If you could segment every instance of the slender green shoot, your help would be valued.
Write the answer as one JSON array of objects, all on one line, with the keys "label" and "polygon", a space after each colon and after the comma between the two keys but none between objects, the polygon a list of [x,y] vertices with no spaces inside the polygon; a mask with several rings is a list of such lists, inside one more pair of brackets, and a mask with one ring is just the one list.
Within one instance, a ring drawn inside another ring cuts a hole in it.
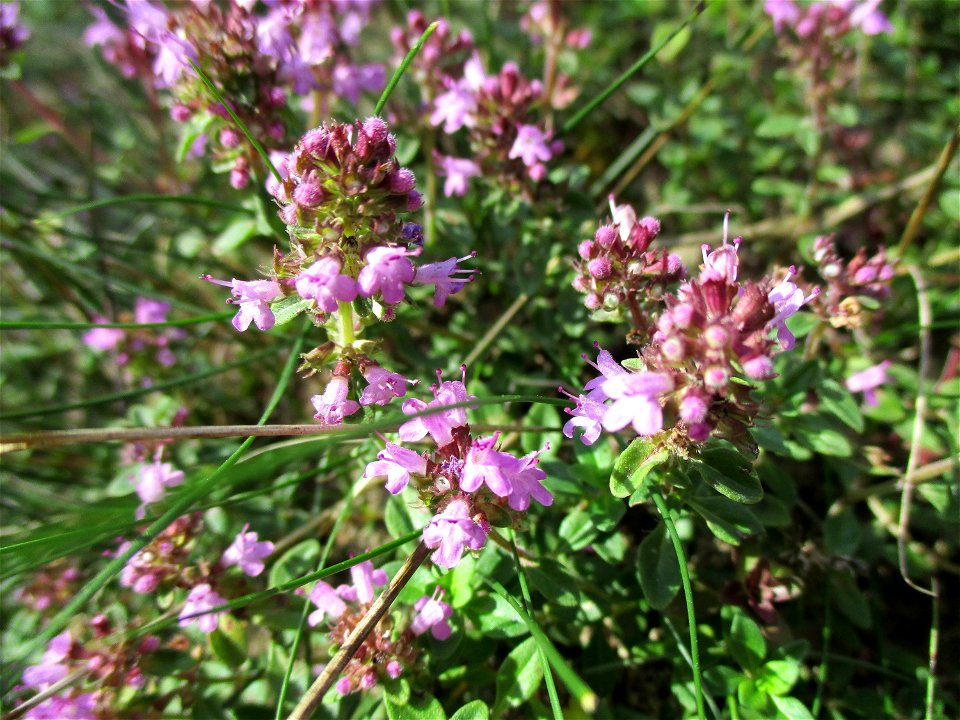
[{"label": "slender green shoot", "polygon": [[182,327],[219,321],[234,316],[234,310],[223,313],[219,313],[154,323],[84,322],[77,323],[69,322],[38,320],[0,321],[0,331],[13,330],[56,330],[60,329],[81,331],[96,328],[127,329],[155,329],[173,327]]},{"label": "slender green shoot", "polygon": [[821,659],[818,671],[817,684],[815,695],[811,709],[812,714],[814,718],[819,717],[828,675],[828,661],[830,657],[830,644],[832,633],[832,602],[829,581],[824,586],[824,615],[821,644]]},{"label": "slender green shoot", "polygon": [[251,133],[245,124],[234,111],[231,105],[193,59],[188,60],[210,93],[223,106],[257,152],[278,183],[283,184],[283,179],[279,172],[272,162],[264,147]]},{"label": "slender green shoot", "polygon": [[184,376],[147,387],[142,387],[116,393],[103,395],[80,401],[31,409],[26,409],[0,413],[0,420],[9,420],[63,413],[71,410],[85,408],[138,397],[193,383],[241,367],[253,364],[276,354],[276,347],[252,354],[238,360]]},{"label": "slender green shoot", "polygon": [[[563,720],[563,714],[549,662],[538,638],[534,636],[537,643],[537,648],[543,670],[543,674],[551,707],[555,720]],[[525,573],[521,564],[515,541],[514,531],[510,528],[509,536],[511,549],[520,584],[524,610],[532,616],[533,608],[532,600]]]},{"label": "slender green shoot", "polygon": [[[293,643],[290,649],[290,656],[279,691],[275,716],[275,720],[281,720],[284,715],[284,706],[298,650],[304,633],[304,629],[311,604],[309,596],[305,598],[299,622]],[[343,506],[335,521],[319,558],[315,573],[323,570],[330,552],[341,527],[351,512],[354,499],[366,481],[362,478],[355,485],[345,499]]]},{"label": "slender green shoot", "polygon": [[560,679],[585,712],[590,713],[595,711],[598,700],[596,695],[586,683],[579,677],[553,645],[534,620],[526,613],[521,605],[499,582],[492,580],[485,580],[488,585],[511,606],[546,655],[548,660]]},{"label": "slender green shoot", "polygon": [[426,41],[437,28],[439,21],[436,21],[427,27],[416,43],[406,55],[386,86],[377,103],[374,110],[375,115],[380,115],[388,100],[401,78],[414,58],[422,48]]},{"label": "slender green shoot", "polygon": [[[19,674],[19,669],[29,657],[61,631],[99,590],[120,573],[130,558],[146,546],[182,514],[184,510],[211,491],[224,473],[237,462],[255,438],[249,437],[216,470],[190,490],[182,494],[161,517],[151,524],[141,536],[133,540],[127,550],[117,555],[77,592],[74,596],[23,649],[16,661],[9,665],[2,678],[2,693],[6,693]],[[262,425],[266,423],[281,399],[296,369],[306,333],[311,326],[305,322],[304,330],[294,343],[286,363],[279,376],[278,383],[258,423]]]},{"label": "slender green shoot", "polygon": [[659,53],[660,50],[664,47],[696,18],[706,7],[706,0],[702,0],[697,5],[692,13],[664,39],[645,54],[601,92],[564,123],[562,131],[565,135],[576,127],[599,106],[604,102]]},{"label": "slender green shoot", "polygon": [[680,538],[672,518],[659,491],[653,490],[652,497],[657,508],[663,519],[676,551],[687,610],[690,636],[690,652],[698,717],[702,720],[706,719],[700,667],[696,620],[692,590],[686,561]]},{"label": "slender green shoot", "polygon": [[253,211],[243,206],[233,203],[187,195],[171,195],[148,193],[140,193],[109,198],[81,204],[55,213],[59,218],[87,211],[115,205],[131,203],[175,203],[200,205],[219,208],[244,213],[252,213]]}]

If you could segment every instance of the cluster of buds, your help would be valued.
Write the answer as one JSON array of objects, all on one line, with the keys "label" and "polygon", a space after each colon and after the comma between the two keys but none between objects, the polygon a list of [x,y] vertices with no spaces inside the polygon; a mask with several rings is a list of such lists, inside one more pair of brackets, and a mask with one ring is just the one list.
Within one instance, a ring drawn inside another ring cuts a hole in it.
[{"label": "cluster of buds", "polygon": [[457,565],[466,549],[478,551],[484,546],[492,526],[508,527],[517,524],[533,499],[547,507],[554,501],[551,493],[541,484],[546,475],[537,465],[539,456],[547,447],[519,458],[500,449],[497,432],[489,437],[472,437],[464,404],[475,398],[467,393],[464,381],[442,381],[438,370],[439,385],[432,385],[434,397],[429,403],[412,397],[402,404],[404,414],[415,416],[399,427],[399,438],[405,442],[418,442],[429,434],[436,447],[432,451],[420,453],[388,441],[376,460],[366,466],[364,478],[387,477],[386,489],[396,495],[412,482],[424,504],[434,515],[423,532],[425,546],[435,550],[432,557],[435,564],[448,569]]},{"label": "cluster of buds", "polygon": [[[135,554],[129,559],[120,574],[120,584],[138,593],[145,594],[154,593],[160,585],[172,581],[176,584],[189,583],[186,570],[192,542],[202,529],[202,521],[199,512],[179,517],[150,543]],[[124,553],[130,545],[130,541],[123,541],[114,554],[119,555]]]},{"label": "cluster of buds", "polygon": [[42,614],[48,611],[55,611],[65,605],[76,593],[80,576],[79,570],[74,566],[61,559],[53,562],[36,572],[27,584],[16,591],[16,598],[19,603],[30,608],[34,611]]},{"label": "cluster of buds", "polygon": [[[433,596],[422,596],[414,605],[411,612],[393,612],[383,618],[374,630],[370,632],[346,666],[334,689],[342,695],[373,688],[379,681],[397,678],[417,662],[416,638],[429,631],[440,642],[450,637],[452,630],[448,622],[453,613],[452,606],[442,601],[443,591],[437,588]],[[366,561],[350,568],[353,585],[341,584],[335,588],[320,580],[310,592],[309,598],[317,608],[307,619],[312,628],[325,621],[329,628],[329,638],[332,645],[341,646],[374,603],[376,587],[387,583],[388,579],[383,570],[374,569],[372,562]],[[399,621],[404,615],[409,618],[404,628]]]},{"label": "cluster of buds", "polygon": [[[475,271],[460,269],[458,264],[474,255],[417,266],[411,259],[420,255],[423,240],[420,226],[401,219],[398,214],[418,209],[422,203],[412,171],[399,165],[395,157],[396,141],[383,121],[375,117],[354,124],[332,123],[308,132],[292,152],[281,160],[284,182],[268,184],[281,206],[280,216],[287,225],[292,250],[285,255],[275,254],[271,280],[225,282],[204,276],[208,281],[231,287],[233,303],[240,306],[232,324],[241,332],[253,324],[265,331],[275,324],[274,305],[294,300],[321,325],[335,312],[340,326],[330,332],[338,338],[306,355],[307,366],[314,371],[340,348],[325,392],[313,398],[317,419],[326,424],[337,424],[364,405],[382,405],[405,394],[409,380],[381,368],[363,352],[364,343],[354,339],[359,328],[353,311],[357,309],[361,321],[394,319],[396,305],[405,299],[407,285],[434,285],[434,305],[438,307],[473,279]],[[356,400],[350,398],[350,377],[356,369],[369,385]]]},{"label": "cluster of buds", "polygon": [[860,247],[853,258],[845,263],[838,254],[832,235],[818,237],[814,242],[813,256],[818,265],[819,274],[826,282],[826,290],[819,298],[815,307],[833,327],[855,329],[863,326],[865,311],[869,312],[870,306],[889,297],[891,282],[895,274],[895,260],[888,259],[885,250],[882,246],[868,259],[867,249]]},{"label": "cluster of buds", "polygon": [[[760,282],[738,281],[740,237],[728,244],[725,219],[723,245],[712,251],[705,244],[700,274],[661,298],[665,308],[656,319],[656,332],[629,369],[620,365],[602,348],[596,364],[590,363],[601,374],[587,384],[582,394],[574,398],[576,407],[567,411],[573,416],[563,429],[570,438],[577,427],[583,428],[582,442],[592,444],[603,429],[614,433],[630,425],[639,436],[652,436],[664,432],[671,445],[681,450],[692,442],[704,442],[712,433],[736,443],[743,439],[758,409],[751,397],[751,382],[774,377],[773,356],[780,350],[791,350],[796,342],[785,321],[818,294],[817,288],[807,295],[792,281],[794,267],[777,281],[769,278]],[[778,343],[770,337],[776,329]]]},{"label": "cluster of buds", "polygon": [[6,68],[10,62],[12,53],[19,49],[30,37],[30,30],[19,23],[19,2],[12,2],[0,4],[0,69]]},{"label": "cluster of buds", "polygon": [[828,120],[827,111],[831,98],[855,77],[855,61],[852,50],[841,41],[856,29],[868,35],[892,32],[893,28],[888,19],[878,8],[882,0],[824,0],[801,5],[792,0],[765,0],[764,9],[772,19],[782,49],[799,75],[805,79],[805,90],[817,131],[826,132]]},{"label": "cluster of buds", "polygon": [[[82,336],[83,343],[97,352],[111,352],[115,363],[122,367],[135,365],[138,374],[157,368],[169,368],[175,364],[177,358],[170,347],[171,343],[182,339],[187,335],[179,328],[165,328],[158,332],[147,329],[94,328]],[[122,313],[117,322],[142,324],[166,323],[171,304],[138,296],[133,314]],[[92,321],[100,323],[110,322],[105,316],[95,315]]]},{"label": "cluster of buds", "polygon": [[192,153],[201,155],[209,150],[215,169],[229,170],[231,184],[238,189],[245,187],[260,161],[257,151],[247,142],[222,104],[211,100],[207,89],[190,66],[190,61],[198,62],[214,84],[224,92],[231,109],[266,148],[280,149],[288,146],[286,122],[289,94],[307,95],[328,105],[339,96],[356,103],[360,90],[380,90],[385,82],[382,65],[352,65],[348,55],[348,46],[356,44],[368,18],[370,3],[289,2],[272,2],[266,14],[258,14],[255,0],[232,0],[226,4],[210,2],[181,3],[168,8],[148,0],[127,0],[119,6],[125,12],[126,28],[114,24],[103,10],[95,9],[96,19],[84,35],[88,44],[102,46],[105,59],[119,66],[125,76],[139,75],[150,88],[169,89],[174,99],[170,114],[175,121],[190,124],[189,133],[195,136]]},{"label": "cluster of buds", "polygon": [[[96,692],[85,692],[75,689],[52,695],[28,710],[23,717],[35,720],[83,720],[104,717],[113,705],[113,698],[126,687],[138,689],[144,686],[145,678],[140,667],[142,657],[158,649],[161,643],[156,636],[147,636],[132,646],[123,642],[92,649],[80,644],[67,629],[50,641],[40,663],[26,668],[22,677],[24,686],[43,692],[75,671],[84,670],[97,684]],[[99,614],[89,621],[95,640],[101,640],[112,632],[112,623],[105,615]]]},{"label": "cluster of buds", "polygon": [[629,205],[616,206],[612,195],[610,199],[611,222],[601,225],[596,232],[593,240],[583,240],[578,247],[579,260],[575,265],[578,274],[573,281],[573,287],[586,295],[584,303],[588,310],[614,312],[628,308],[635,329],[627,339],[633,344],[641,345],[648,341],[654,329],[650,319],[660,303],[667,286],[676,283],[684,277],[685,271],[679,257],[659,248],[650,249],[650,245],[660,231],[660,221],[650,216],[637,219],[636,211]]}]

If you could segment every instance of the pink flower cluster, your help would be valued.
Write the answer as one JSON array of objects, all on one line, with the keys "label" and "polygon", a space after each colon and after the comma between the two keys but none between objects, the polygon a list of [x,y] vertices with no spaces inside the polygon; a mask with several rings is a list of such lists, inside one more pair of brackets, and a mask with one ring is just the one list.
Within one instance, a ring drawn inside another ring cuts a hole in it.
[{"label": "pink flower cluster", "polygon": [[886,15],[879,10],[882,0],[823,0],[806,4],[797,3],[793,0],[765,0],[764,9],[773,21],[776,32],[780,33],[786,28],[792,29],[800,39],[811,39],[818,35],[828,35],[839,37],[853,30],[858,29],[867,35],[875,35],[883,33],[892,32],[893,28]]},{"label": "pink flower cluster", "polygon": [[420,453],[388,441],[376,460],[367,465],[364,476],[370,478],[385,477],[387,491],[398,495],[412,480],[426,506],[435,513],[423,532],[424,543],[435,550],[431,558],[437,565],[449,569],[457,564],[466,550],[479,551],[484,545],[492,524],[509,524],[515,522],[534,500],[545,506],[552,505],[553,496],[541,483],[547,475],[537,466],[539,454],[547,447],[519,458],[499,448],[497,432],[489,437],[472,437],[468,423],[465,404],[474,398],[468,394],[463,381],[443,381],[432,387],[434,398],[429,403],[412,397],[402,404],[403,412],[412,418],[398,428],[400,439],[405,442],[417,442],[429,435],[436,447],[431,453]]},{"label": "pink flower cluster", "polygon": [[591,310],[615,311],[628,309],[637,334],[630,340],[638,344],[648,339],[654,328],[649,319],[667,285],[677,282],[685,276],[685,270],[679,257],[661,249],[650,249],[651,244],[660,232],[660,222],[652,217],[637,218],[636,210],[626,204],[617,206],[610,196],[611,222],[600,226],[591,240],[583,240],[578,247],[579,260],[575,265],[578,274],[573,281],[573,287],[586,295],[584,305]]},{"label": "pink flower cluster", "polygon": [[713,250],[703,246],[703,264],[697,277],[681,284],[676,291],[658,298],[663,308],[656,320],[654,333],[629,370],[617,363],[607,351],[601,349],[596,364],[590,363],[601,374],[586,384],[583,393],[575,397],[576,407],[568,411],[572,416],[563,429],[568,438],[580,427],[584,444],[594,443],[603,429],[614,432],[630,425],[639,436],[652,436],[668,428],[680,444],[705,441],[712,433],[736,441],[743,438],[756,411],[749,382],[774,377],[773,357],[779,350],[770,335],[775,329],[781,350],[791,350],[796,342],[785,321],[818,294],[816,289],[807,296],[791,279],[796,269],[792,268],[778,282],[768,278],[759,283],[738,280],[740,237],[728,244],[725,219],[723,245]]},{"label": "pink flower cluster", "polygon": [[[177,328],[165,328],[160,330],[142,329],[95,328],[83,334],[82,339],[85,345],[98,352],[112,352],[117,365],[124,366],[135,364],[158,365],[163,368],[168,368],[176,364],[176,357],[170,347],[171,343],[178,341],[185,337],[185,333]],[[136,300],[133,316],[123,313],[118,321],[142,324],[165,323],[171,307],[170,303],[138,296]],[[94,322],[109,323],[107,318],[98,315],[93,318]]]},{"label": "pink flower cluster", "polygon": [[19,13],[20,7],[19,2],[0,3],[0,69],[6,68],[10,61],[11,54],[22,46],[29,39],[31,32],[19,22]]},{"label": "pink flower cluster", "polygon": [[379,91],[385,83],[384,67],[378,64],[354,65],[350,58],[350,46],[357,45],[360,33],[369,18],[371,2],[295,2],[291,0],[270,1],[266,13],[259,13],[255,0],[233,0],[225,4],[209,2],[178,3],[170,7],[148,0],[122,0],[118,5],[126,16],[126,27],[116,26],[102,9],[93,8],[96,19],[83,36],[90,46],[102,46],[105,59],[118,66],[126,77],[139,76],[150,86],[170,90],[175,100],[170,115],[176,122],[191,123],[196,139],[192,150],[202,155],[208,146],[217,167],[230,167],[230,182],[237,189],[247,186],[251,171],[261,162],[253,147],[246,142],[224,106],[213,101],[189,63],[197,61],[218,88],[244,88],[230,97],[231,108],[266,147],[279,149],[286,145],[287,131],[285,121],[289,94],[309,95],[311,104],[317,96],[327,107],[343,96],[355,104],[361,91]]},{"label": "pink flower cluster", "polygon": [[826,291],[819,296],[816,307],[833,327],[854,329],[863,326],[866,300],[881,301],[889,298],[891,282],[895,274],[895,260],[888,259],[885,248],[881,247],[868,259],[866,248],[859,248],[854,257],[845,263],[837,251],[833,235],[819,236],[814,242],[813,256],[818,265],[819,274],[826,282]]},{"label": "pink flower cluster", "polygon": [[[402,630],[394,627],[397,612],[385,617],[377,628],[369,634],[347,665],[335,688],[342,695],[361,690],[369,690],[384,678],[396,679],[417,661],[415,639],[429,631],[435,639],[443,641],[450,637],[452,630],[448,621],[453,613],[452,606],[442,601],[443,591],[437,588],[433,596],[424,596],[417,600],[407,624]],[[388,578],[384,571],[373,567],[372,561],[365,561],[350,568],[352,584],[341,584],[335,588],[319,580],[310,592],[309,599],[318,608],[308,617],[308,622],[313,628],[326,620],[332,645],[341,645],[369,609],[376,597],[376,587],[387,584]]]}]

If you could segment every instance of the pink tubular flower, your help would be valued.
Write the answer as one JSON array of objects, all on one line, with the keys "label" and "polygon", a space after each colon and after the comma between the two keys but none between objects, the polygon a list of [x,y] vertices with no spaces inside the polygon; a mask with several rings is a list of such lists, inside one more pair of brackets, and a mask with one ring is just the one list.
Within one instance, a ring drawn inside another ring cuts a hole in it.
[{"label": "pink tubular flower", "polygon": [[429,119],[431,125],[438,126],[443,125],[444,133],[451,134],[465,126],[470,127],[473,123],[473,116],[477,109],[475,96],[466,82],[451,85],[445,92],[438,95],[434,101],[434,108]]},{"label": "pink tubular flower", "polygon": [[235,279],[229,282],[218,280],[209,275],[203,275],[200,279],[231,288],[231,295],[235,298],[227,301],[232,304],[237,304],[239,308],[232,321],[234,328],[240,332],[247,330],[252,322],[263,332],[273,327],[275,319],[269,303],[282,295],[282,290],[276,281],[268,280],[242,281]]},{"label": "pink tubular flower", "polygon": [[894,28],[885,14],[879,11],[879,6],[882,0],[865,0],[852,10],[849,17],[850,27],[858,27],[867,35],[874,35],[893,32]]},{"label": "pink tubular flower", "polygon": [[423,596],[416,601],[414,608],[417,613],[410,625],[410,629],[416,636],[420,636],[429,629],[434,638],[441,641],[448,639],[452,632],[448,620],[453,614],[453,607],[442,601],[444,591],[437,586],[433,596]]},{"label": "pink tubular flower", "polygon": [[[117,328],[95,328],[83,334],[82,339],[83,343],[92,349],[100,351],[106,351],[114,349],[124,338],[124,330]],[[109,322],[107,318],[98,315],[93,317],[93,321],[99,323],[104,323]]]},{"label": "pink tubular flower", "polygon": [[795,26],[801,15],[799,7],[791,0],[766,0],[764,4],[764,10],[770,17],[774,25],[775,32],[779,33],[787,26]]},{"label": "pink tubular flower", "polygon": [[586,445],[591,445],[599,438],[602,427],[602,420],[607,409],[604,404],[585,395],[575,397],[561,388],[561,392],[563,392],[576,402],[576,408],[565,408],[565,411],[572,416],[563,427],[564,436],[573,439],[576,427],[583,428],[583,432],[579,439]]},{"label": "pink tubular flower", "polygon": [[73,642],[70,632],[66,630],[50,640],[40,664],[28,667],[23,672],[23,680],[24,684],[35,689],[42,690],[64,678],[69,673],[69,668],[65,661],[69,658]]},{"label": "pink tubular flower", "polygon": [[885,384],[888,380],[886,371],[891,363],[889,359],[854,374],[847,378],[845,385],[850,392],[863,392],[865,403],[869,406],[876,406],[878,402],[876,393],[876,389]]},{"label": "pink tubular flower", "polygon": [[[398,432],[401,439],[407,442],[414,442],[421,439],[429,433],[440,449],[453,441],[452,430],[466,425],[466,408],[460,407],[432,413],[411,419],[399,427]],[[416,398],[407,399],[401,406],[404,413],[410,415],[432,408],[461,403],[475,398],[467,394],[464,383],[460,381],[445,381],[435,391],[435,399],[427,404]],[[461,366],[461,371],[465,373],[465,366]]]},{"label": "pink tubular flower", "polygon": [[809,296],[805,297],[802,291],[790,279],[797,270],[792,266],[783,281],[769,292],[768,297],[769,302],[775,306],[776,315],[768,322],[768,328],[776,327],[779,341],[783,350],[791,350],[795,345],[796,339],[787,327],[785,321],[794,314],[805,304],[814,298],[819,292],[819,288],[815,288]]},{"label": "pink tubular flower", "polygon": [[512,478],[517,470],[516,466],[517,460],[513,456],[495,449],[499,433],[495,433],[492,437],[474,439],[465,459],[460,481],[460,489],[469,493],[475,492],[484,482],[494,494],[500,497],[506,497],[513,492]]},{"label": "pink tubular flower", "polygon": [[511,492],[508,498],[508,503],[511,508],[521,512],[527,510],[532,498],[545,507],[553,504],[553,496],[541,483],[546,477],[546,473],[537,466],[539,454],[550,447],[547,445],[539,451],[532,452],[519,459],[508,456],[515,461],[511,479]]},{"label": "pink tubular flower", "polygon": [[386,476],[387,480],[385,488],[393,494],[399,494],[409,483],[411,473],[417,475],[425,475],[427,466],[426,459],[412,450],[397,445],[388,441],[385,449],[378,454],[378,460],[368,464],[363,477],[370,478]]},{"label": "pink tubular flower", "polygon": [[208,634],[216,630],[220,617],[224,612],[208,612],[214,607],[224,604],[225,601],[207,582],[194,587],[190,592],[179,615],[179,626],[184,627],[196,623],[200,631]]},{"label": "pink tubular flower", "polygon": [[98,716],[96,710],[98,695],[92,691],[88,693],[77,693],[66,695],[53,695],[28,710],[23,716],[27,720],[96,720]]},{"label": "pink tubular flower", "polygon": [[168,313],[171,307],[170,303],[142,297],[136,299],[134,312],[135,322],[144,324],[153,323],[161,323],[166,322]]},{"label": "pink tubular flower", "polygon": [[[478,270],[459,268],[458,263],[463,262],[476,256],[476,251],[461,258],[452,257],[448,260],[416,267],[414,282],[421,284],[431,284],[435,285],[434,303],[435,307],[442,307],[449,296],[462,290],[468,283],[473,281]],[[458,274],[461,277],[453,277]]]},{"label": "pink tubular flower", "polygon": [[547,135],[534,125],[520,125],[518,129],[518,135],[508,155],[510,159],[520,158],[526,166],[533,167],[539,163],[548,161],[552,156],[551,150],[546,143]]},{"label": "pink tubular flower", "polygon": [[350,568],[353,585],[341,585],[337,587],[336,592],[340,597],[349,602],[357,602],[364,604],[372,603],[375,597],[375,587],[387,584],[389,578],[382,569],[374,569],[372,562],[368,560],[358,564]]},{"label": "pink tubular flower", "polygon": [[184,481],[184,472],[175,469],[170,463],[162,463],[158,460],[142,467],[135,482],[135,490],[143,505],[137,510],[138,519],[142,518],[145,506],[159,501],[164,497],[166,488],[178,486]]},{"label": "pink tubular flower", "polygon": [[331,620],[336,620],[346,611],[347,607],[345,603],[333,588],[328,584],[319,580],[310,591],[309,600],[318,608],[308,616],[308,623],[312,628],[323,621],[324,617],[329,616]]},{"label": "pink tubular flower", "polygon": [[456,196],[461,197],[467,193],[470,178],[476,177],[481,174],[481,167],[475,162],[468,159],[462,159],[449,156],[439,156],[438,174],[446,179],[444,186],[444,193],[446,197]]},{"label": "pink tubular flower", "polygon": [[239,566],[243,573],[254,578],[262,573],[265,567],[262,559],[272,554],[275,545],[269,541],[258,541],[258,532],[246,532],[250,524],[246,524],[243,529],[236,537],[233,542],[222,555],[221,560],[226,566],[235,565]]},{"label": "pink tubular flower", "polygon": [[482,527],[473,521],[466,498],[460,497],[454,499],[428,523],[423,532],[423,541],[428,548],[437,548],[432,557],[433,562],[443,568],[451,569],[459,563],[465,548],[478,551],[485,545],[486,533]]},{"label": "pink tubular flower", "polygon": [[301,297],[315,300],[319,308],[325,312],[335,312],[338,308],[338,301],[350,302],[357,297],[357,283],[353,278],[340,273],[341,263],[337,258],[329,256],[320,259],[298,275],[295,281],[296,290]]},{"label": "pink tubular flower", "polygon": [[413,282],[415,275],[414,265],[407,257],[419,254],[419,249],[411,251],[398,247],[378,246],[366,253],[366,266],[360,271],[357,281],[361,296],[369,298],[379,292],[384,303],[393,304],[400,302],[404,298],[405,285]]},{"label": "pink tubular flower", "polygon": [[358,403],[347,398],[349,391],[349,378],[339,375],[333,375],[330,380],[323,395],[316,395],[310,398],[316,411],[314,418],[320,421],[325,425],[333,425],[342,424],[344,418],[358,411],[360,407]]},{"label": "pink tubular flower", "polygon": [[658,396],[673,389],[674,384],[670,376],[662,373],[644,372],[617,376],[603,382],[602,389],[606,396],[615,401],[607,410],[603,419],[603,427],[610,432],[619,431],[631,423],[638,435],[645,436],[652,435],[662,429],[663,418]]},{"label": "pink tubular flower", "polygon": [[371,365],[364,369],[362,374],[369,384],[362,392],[358,402],[362,406],[368,406],[374,404],[383,406],[387,404],[395,397],[401,397],[406,394],[407,385],[413,383],[409,379],[397,373],[390,372],[379,366]]},{"label": "pink tubular flower", "polygon": [[600,372],[601,376],[588,381],[584,388],[587,397],[596,402],[603,402],[609,397],[603,389],[603,384],[610,379],[629,374],[627,370],[617,363],[610,353],[595,343],[599,351],[596,363],[590,361],[587,355],[583,353],[582,358],[591,366]]}]

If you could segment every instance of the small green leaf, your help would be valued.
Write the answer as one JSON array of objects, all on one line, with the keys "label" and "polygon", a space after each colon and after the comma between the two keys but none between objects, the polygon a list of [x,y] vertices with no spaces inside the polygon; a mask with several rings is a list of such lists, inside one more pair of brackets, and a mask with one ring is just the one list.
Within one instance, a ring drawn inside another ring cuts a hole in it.
[{"label": "small green leaf", "polygon": [[814,720],[814,716],[801,701],[791,696],[783,697],[774,695],[770,698],[780,714],[788,720]]},{"label": "small green leaf", "polygon": [[610,492],[615,496],[621,498],[628,497],[640,489],[645,483],[649,474],[653,469],[667,461],[670,457],[669,451],[659,446],[657,442],[647,438],[637,437],[621,454],[617,460],[610,478]]},{"label": "small green leaf", "polygon": [[726,642],[728,649],[735,660],[747,671],[755,671],[763,661],[766,655],[766,643],[760,628],[740,607],[731,607],[732,620]]},{"label": "small green leaf", "polygon": [[578,507],[568,514],[561,523],[558,531],[561,539],[565,541],[573,551],[581,550],[591,543],[597,535],[597,531],[591,519],[589,511],[582,507]]},{"label": "small green leaf", "polygon": [[754,132],[756,137],[765,138],[791,137],[795,135],[803,122],[803,117],[791,115],[770,115],[763,120]]},{"label": "small green leaf", "polygon": [[821,384],[818,394],[821,408],[834,416],[856,432],[862,432],[864,427],[863,417],[858,403],[851,393],[834,380],[828,379]]},{"label": "small green leaf", "polygon": [[273,303],[271,307],[275,317],[275,325],[280,326],[289,323],[299,315],[305,311],[313,304],[313,300],[302,299],[297,295],[291,295],[277,302]]},{"label": "small green leaf", "polygon": [[493,716],[499,716],[508,707],[516,707],[530,698],[542,682],[543,676],[543,667],[539,657],[535,638],[531,637],[523,641],[510,652],[497,674],[496,689],[496,698],[493,709]]},{"label": "small green leaf", "polygon": [[488,720],[490,714],[490,710],[486,703],[482,700],[477,699],[459,708],[450,718],[450,720]]},{"label": "small green leaf", "polygon": [[859,545],[861,540],[861,530],[858,522],[853,512],[848,508],[844,508],[841,512],[827,517],[823,527],[824,547],[830,555],[841,556],[852,556]]},{"label": "small green leaf", "polygon": [[795,436],[799,442],[819,454],[840,457],[850,457],[853,452],[853,447],[849,440],[831,419],[823,415],[804,415],[794,419],[791,424]]},{"label": "small green leaf", "polygon": [[746,504],[758,503],[763,497],[763,490],[752,463],[737,451],[724,447],[713,447],[702,451],[700,458],[690,459],[705,481],[712,487],[723,495],[734,501]]},{"label": "small green leaf", "polygon": [[688,503],[706,522],[708,527],[720,540],[735,546],[739,546],[742,539],[763,533],[763,526],[752,510],[739,503],[734,502],[722,496],[688,498]]},{"label": "small green leaf", "polygon": [[580,593],[574,579],[570,577],[562,566],[549,560],[541,560],[540,567],[531,567],[526,570],[527,577],[533,587],[552,603],[567,607],[577,607],[580,602]]},{"label": "small green leaf", "polygon": [[246,630],[245,626],[230,615],[224,615],[219,618],[218,627],[208,636],[211,648],[217,657],[233,669],[237,668],[247,660],[247,649]]},{"label": "small green leaf", "polygon": [[440,702],[434,697],[428,694],[421,698],[409,701],[405,704],[399,704],[393,701],[390,695],[384,695],[384,703],[389,720],[446,720],[446,715]]},{"label": "small green leaf", "polygon": [[681,578],[677,555],[671,540],[666,531],[665,525],[661,521],[655,529],[644,538],[639,547],[637,564],[638,578],[645,597],[653,609],[661,610],[667,607],[677,595],[681,587]]},{"label": "small green leaf", "polygon": [[771,695],[785,695],[791,690],[798,680],[800,672],[799,662],[791,660],[773,660],[764,664],[756,679],[757,688]]}]

